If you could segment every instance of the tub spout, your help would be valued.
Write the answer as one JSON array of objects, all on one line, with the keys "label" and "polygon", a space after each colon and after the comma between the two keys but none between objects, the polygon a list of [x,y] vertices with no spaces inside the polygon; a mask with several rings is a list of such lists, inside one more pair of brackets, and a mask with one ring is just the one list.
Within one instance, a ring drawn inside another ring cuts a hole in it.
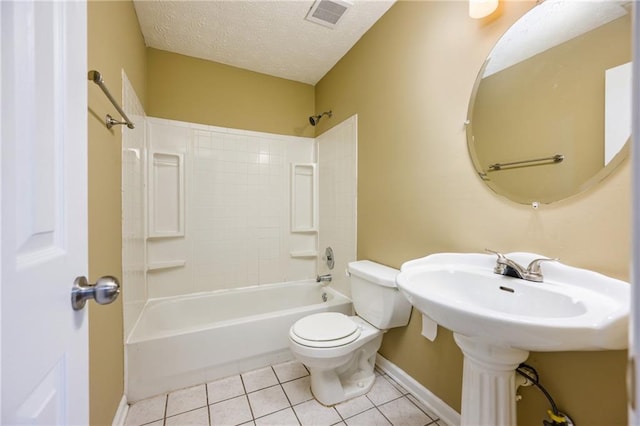
[{"label": "tub spout", "polygon": [[332,278],[331,274],[326,274],[324,275],[318,275],[316,279],[316,282],[327,282],[327,283],[332,281]]}]

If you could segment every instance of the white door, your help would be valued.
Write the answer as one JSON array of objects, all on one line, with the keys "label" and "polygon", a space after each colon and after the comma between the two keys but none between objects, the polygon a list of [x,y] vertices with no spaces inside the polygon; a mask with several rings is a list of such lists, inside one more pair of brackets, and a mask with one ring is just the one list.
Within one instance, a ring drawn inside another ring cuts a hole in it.
[{"label": "white door", "polygon": [[86,4],[81,1],[4,1],[0,2],[1,34],[1,104],[0,198],[1,214],[0,230],[1,272],[0,290],[1,312],[1,423],[7,425],[19,424],[64,425],[88,424],[88,361],[87,310],[75,311],[71,308],[70,293],[75,277],[87,274],[87,85]]},{"label": "white door", "polygon": [[634,38],[632,68],[632,170],[633,175],[632,190],[632,210],[633,232],[632,236],[633,248],[632,252],[631,313],[629,352],[630,360],[628,374],[629,425],[640,425],[640,287],[640,158],[640,95],[640,43],[636,43],[640,36],[640,4],[633,2],[633,24]]}]

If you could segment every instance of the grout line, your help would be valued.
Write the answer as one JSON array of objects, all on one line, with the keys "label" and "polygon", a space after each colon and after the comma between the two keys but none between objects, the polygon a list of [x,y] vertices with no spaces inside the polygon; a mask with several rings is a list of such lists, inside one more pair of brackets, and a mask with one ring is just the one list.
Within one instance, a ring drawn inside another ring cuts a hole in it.
[{"label": "grout line", "polygon": [[[430,414],[427,412],[418,404],[411,398],[410,399],[407,395],[407,399],[422,412],[435,422],[439,421],[441,419],[440,418],[436,416],[436,418],[434,419],[431,414],[435,414],[433,413]],[[412,396],[414,395],[410,394],[408,394]]]},{"label": "grout line", "polygon": [[[415,403],[406,395],[403,395],[399,397],[385,402],[379,405],[375,405],[375,408],[379,408],[381,406],[401,399],[405,399],[407,400],[413,405],[417,408],[430,419],[430,422],[425,425],[430,425],[440,420],[439,418],[435,418],[435,419],[421,408]],[[391,421],[392,425],[394,424]]]},{"label": "grout line", "polygon": [[242,374],[239,374],[239,375],[243,389],[245,395],[249,395],[248,394],[246,387],[244,383],[244,378],[243,380]]},{"label": "grout line", "polygon": [[172,418],[188,413],[199,410],[205,408],[209,409],[208,408],[208,407],[202,406],[200,407],[199,407],[188,410],[168,416],[165,417],[165,420],[171,418]]},{"label": "grout line", "polygon": [[385,416],[385,414],[381,411],[377,405],[374,408],[388,421],[391,426],[393,426],[393,422]]},{"label": "grout line", "polygon": [[408,390],[403,387],[392,378],[386,374],[382,376],[382,377],[397,390],[404,396],[408,395],[409,394]]},{"label": "grout line", "polygon": [[291,407],[290,407],[293,412],[295,417],[298,422],[299,425],[302,425],[302,422],[298,416],[298,414],[292,405]]},{"label": "grout line", "polygon": [[282,384],[282,382],[279,377],[272,364],[270,367],[273,373],[276,378],[278,384]]},{"label": "grout line", "polygon": [[284,394],[288,402],[290,407],[293,407],[293,405],[286,391],[283,387],[281,383],[280,386],[280,387]]},{"label": "grout line", "polygon": [[[377,407],[376,403],[370,399],[368,393],[365,393],[364,395],[369,401],[373,406],[373,407]],[[365,411],[367,411],[366,409]]]},{"label": "grout line", "polygon": [[342,422],[344,422],[344,420],[337,409],[336,410],[336,405],[338,404],[334,404],[331,408],[336,412],[338,416],[341,420],[338,422],[336,422],[336,424]]},{"label": "grout line", "polygon": [[[293,407],[289,406],[267,414],[254,418],[253,420],[255,423],[255,420],[264,418],[271,415],[284,411],[290,408],[293,409],[291,408]],[[298,422],[300,423],[299,419]],[[294,413],[295,415],[295,410]],[[297,416],[296,417],[297,419]]]},{"label": "grout line", "polygon": [[212,421],[211,419],[211,415],[209,406],[208,389],[208,384],[206,383],[204,384],[205,388],[206,406],[207,414],[209,425],[210,426],[211,426]]},{"label": "grout line", "polygon": [[337,405],[339,404],[335,404],[333,407],[337,413],[342,422],[345,422],[346,418],[342,416],[340,412],[336,409],[336,405]]},{"label": "grout line", "polygon": [[166,417],[168,406],[168,392],[165,397],[164,411],[163,414],[163,426],[167,425],[166,424]]},{"label": "grout line", "polygon": [[248,395],[242,374],[239,374],[242,386],[244,391],[244,395],[247,401],[249,408],[252,420],[254,423],[255,425],[255,417]]}]

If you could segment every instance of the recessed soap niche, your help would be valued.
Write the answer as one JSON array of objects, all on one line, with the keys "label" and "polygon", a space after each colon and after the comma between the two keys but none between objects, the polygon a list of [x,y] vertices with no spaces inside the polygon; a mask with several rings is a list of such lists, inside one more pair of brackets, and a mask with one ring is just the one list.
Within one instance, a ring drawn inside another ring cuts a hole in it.
[{"label": "recessed soap niche", "polygon": [[310,163],[299,164],[291,163],[291,232],[317,232],[318,228],[317,209],[317,173],[316,164]]},{"label": "recessed soap niche", "polygon": [[149,238],[168,237],[179,237],[184,236],[184,158],[182,154],[162,152],[150,152],[149,199]]}]

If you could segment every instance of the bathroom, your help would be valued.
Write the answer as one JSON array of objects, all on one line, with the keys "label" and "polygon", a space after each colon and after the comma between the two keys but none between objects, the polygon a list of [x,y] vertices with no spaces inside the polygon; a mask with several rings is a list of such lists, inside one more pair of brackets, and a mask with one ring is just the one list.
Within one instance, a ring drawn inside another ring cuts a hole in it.
[{"label": "bathroom", "polygon": [[[397,2],[315,86],[261,75],[145,47],[132,2],[88,2],[88,68],[100,70],[107,78],[112,92],[121,93],[119,75],[123,68],[149,116],[225,127],[305,137],[318,136],[357,113],[358,119],[357,259],[368,259],[397,268],[405,261],[438,252],[478,252],[487,247],[506,252],[523,250],[560,258],[568,264],[589,269],[623,280],[629,281],[630,248],[631,164],[626,160],[605,181],[574,197],[534,209],[499,197],[479,180],[468,157],[464,122],[476,75],[491,48],[508,27],[537,4],[533,1],[502,2],[494,15],[482,20],[469,19],[467,2],[457,1]],[[625,384],[626,351],[531,353],[528,363],[535,366],[554,397],[578,424],[625,424],[627,418]],[[92,279],[121,270],[121,131],[108,131],[100,118],[90,112],[107,110],[109,105],[100,92],[89,91],[89,274]],[[413,314],[408,327],[391,330],[385,336],[380,353],[454,409],[460,410],[462,355],[449,331],[441,329],[435,343],[420,337],[420,316]],[[122,300],[107,309],[90,308],[90,424],[110,424],[124,393],[123,317]],[[549,406],[534,388],[524,388],[518,407],[518,422],[522,425],[538,424]],[[324,117],[315,128],[307,124],[309,115],[332,109],[333,117]]]}]

